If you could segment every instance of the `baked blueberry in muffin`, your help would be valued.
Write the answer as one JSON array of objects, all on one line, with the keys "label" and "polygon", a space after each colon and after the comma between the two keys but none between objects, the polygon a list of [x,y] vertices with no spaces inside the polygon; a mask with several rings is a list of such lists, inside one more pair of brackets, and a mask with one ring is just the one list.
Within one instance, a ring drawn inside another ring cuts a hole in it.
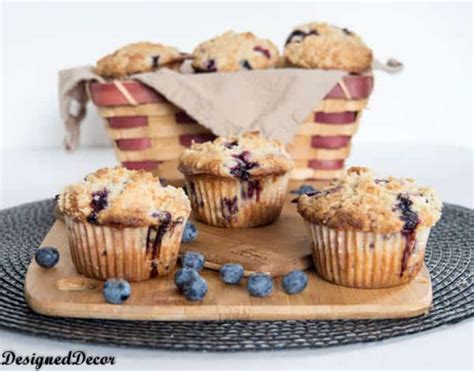
[{"label": "baked blueberry in muffin", "polygon": [[237,33],[230,31],[198,45],[193,52],[193,66],[196,71],[205,72],[224,72],[244,70],[264,69],[273,67],[277,64],[279,57],[278,49],[270,40],[262,39],[249,32],[243,33]]},{"label": "baked blueberry in muffin", "polygon": [[185,225],[191,211],[189,201],[183,190],[169,186],[163,187],[158,179],[147,172],[128,170],[122,167],[100,169],[88,175],[83,182],[67,186],[59,195],[58,205],[65,218],[72,259],[78,272],[88,277],[104,280],[111,278],[122,278],[132,281],[139,281],[169,273],[175,266]]},{"label": "baked blueberry in muffin", "polygon": [[358,35],[351,30],[330,25],[326,23],[319,23],[313,22],[296,27],[287,38],[284,53],[285,57],[290,64],[297,67],[307,68],[330,69],[342,70],[350,72],[360,73],[370,69],[372,62],[372,52]]},{"label": "baked blueberry in muffin", "polygon": [[293,166],[293,161],[280,142],[266,139],[257,132],[249,132],[239,136],[220,137],[212,142],[193,144],[190,148],[185,150],[179,160],[179,169],[184,175],[187,192],[190,198],[194,216],[199,220],[214,226],[240,228],[257,226],[271,223],[278,218],[283,204],[290,172]]},{"label": "baked blueberry in muffin", "polygon": [[440,218],[442,205],[434,190],[428,187],[417,186],[413,179],[378,178],[367,168],[354,167],[347,170],[346,176],[313,194],[303,194],[298,199],[298,211],[304,219],[312,240],[313,258],[317,272],[328,281],[347,286],[370,288],[394,286],[407,282],[417,275],[423,264],[424,253],[430,230]]}]

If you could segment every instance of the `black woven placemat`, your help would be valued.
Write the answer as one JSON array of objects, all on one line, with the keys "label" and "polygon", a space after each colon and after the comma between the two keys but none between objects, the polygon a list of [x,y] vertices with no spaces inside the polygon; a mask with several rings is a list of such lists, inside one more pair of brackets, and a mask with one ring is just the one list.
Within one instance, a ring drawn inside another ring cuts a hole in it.
[{"label": "black woven placemat", "polygon": [[28,265],[35,251],[53,223],[53,200],[47,200],[0,211],[0,327],[52,338],[84,342],[174,350],[225,351],[312,348],[373,341],[425,331],[445,324],[456,323],[473,315],[472,259],[474,242],[473,231],[474,210],[448,204],[444,207],[442,219],[432,231],[427,248],[426,259],[433,283],[433,307],[428,315],[409,319],[385,320],[285,321],[234,321],[174,322],[97,320],[47,317],[35,313],[28,308],[23,295],[23,284]]}]

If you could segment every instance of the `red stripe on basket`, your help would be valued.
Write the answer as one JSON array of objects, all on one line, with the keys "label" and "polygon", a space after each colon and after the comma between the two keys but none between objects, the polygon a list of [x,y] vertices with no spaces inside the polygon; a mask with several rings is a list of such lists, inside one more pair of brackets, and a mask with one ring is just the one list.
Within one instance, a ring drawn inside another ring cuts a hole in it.
[{"label": "red stripe on basket", "polygon": [[329,113],[319,112],[315,112],[314,117],[314,122],[332,124],[346,124],[353,123],[356,118],[357,112],[346,111],[344,112]]},{"label": "red stripe on basket", "polygon": [[311,136],[311,148],[327,148],[332,149],[341,148],[347,146],[351,138],[350,136]]},{"label": "red stripe on basket", "polygon": [[122,139],[116,140],[117,145],[119,149],[127,151],[140,150],[145,149],[151,147],[151,140],[148,138],[134,138],[132,139]]},{"label": "red stripe on basket", "polygon": [[[99,106],[107,106],[128,105],[129,103],[126,98],[114,83],[91,83],[90,86],[91,97],[95,104]],[[137,81],[124,81],[123,86],[138,104],[154,103],[163,102],[167,102],[167,100],[153,89]]]},{"label": "red stripe on basket", "polygon": [[213,140],[217,137],[213,134],[209,133],[204,133],[202,134],[188,134],[180,135],[179,138],[180,143],[182,146],[189,147],[192,143],[193,140],[196,143],[202,143]]},{"label": "red stripe on basket", "polygon": [[187,112],[182,111],[175,113],[175,115],[176,123],[181,124],[194,124],[198,122],[195,120],[186,113]]},{"label": "red stripe on basket", "polygon": [[123,166],[130,170],[144,170],[151,171],[156,169],[162,161],[153,161],[149,160],[151,161],[128,161],[122,162]]},{"label": "red stripe on basket", "polygon": [[344,164],[344,159],[339,159],[341,160],[309,160],[308,163],[308,167],[318,170],[334,170],[343,168]]},{"label": "red stripe on basket", "polygon": [[[355,75],[349,75],[342,78],[352,99],[364,99],[370,96],[373,89],[373,76]],[[342,89],[339,84],[336,84],[331,91],[327,94],[325,98],[334,99],[347,99],[346,95]]]},{"label": "red stripe on basket", "polygon": [[126,128],[130,128],[143,126],[147,126],[148,124],[148,117],[146,116],[120,116],[118,117],[109,117],[108,120],[109,126],[112,128],[121,129]]}]

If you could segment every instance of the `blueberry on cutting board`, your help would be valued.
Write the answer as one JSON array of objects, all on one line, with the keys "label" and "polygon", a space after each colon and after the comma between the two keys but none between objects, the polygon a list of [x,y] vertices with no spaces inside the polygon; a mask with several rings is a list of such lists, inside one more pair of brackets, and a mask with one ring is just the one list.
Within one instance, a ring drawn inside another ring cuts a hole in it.
[{"label": "blueberry on cutting board", "polygon": [[286,293],[291,295],[299,293],[303,291],[307,287],[308,279],[307,275],[303,271],[297,270],[299,271],[294,271],[290,272],[283,277],[282,282],[282,288]]},{"label": "blueberry on cutting board", "polygon": [[250,275],[247,281],[247,288],[250,294],[251,295],[257,297],[263,297],[268,296],[272,293],[273,287],[273,281],[271,276],[267,274],[263,273],[255,273]]},{"label": "blueberry on cutting board", "polygon": [[55,266],[58,262],[59,260],[59,253],[57,249],[53,247],[44,247],[39,249],[38,249],[35,254],[35,260],[38,265],[44,268],[51,268]]},{"label": "blueberry on cutting board", "polygon": [[203,255],[199,253],[195,252],[187,251],[181,258],[181,265],[183,268],[185,267],[193,269],[197,271],[201,271],[204,265],[205,259]]},{"label": "blueberry on cutting board", "polygon": [[222,266],[219,271],[222,281],[228,284],[239,284],[241,281],[244,275],[244,270],[242,266],[243,265],[237,264],[229,263]]},{"label": "blueberry on cutting board", "polygon": [[108,303],[113,304],[122,304],[130,297],[131,293],[131,287],[127,280],[121,279],[109,279],[104,283],[103,290],[103,294],[104,298]]},{"label": "blueberry on cutting board", "polygon": [[199,301],[203,300],[208,291],[208,285],[205,279],[198,275],[199,276],[185,283],[182,289],[183,293],[187,300],[192,301]]}]

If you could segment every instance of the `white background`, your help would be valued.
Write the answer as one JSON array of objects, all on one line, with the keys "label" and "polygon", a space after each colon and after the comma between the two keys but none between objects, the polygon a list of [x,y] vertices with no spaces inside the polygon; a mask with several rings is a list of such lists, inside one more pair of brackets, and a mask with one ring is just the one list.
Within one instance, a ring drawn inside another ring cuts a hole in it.
[{"label": "white background", "polygon": [[[176,46],[185,51],[191,51],[197,43],[229,29],[240,31],[250,30],[262,37],[270,38],[281,47],[287,35],[295,25],[312,20],[323,20],[352,29],[361,34],[378,58],[396,57],[406,64],[406,70],[401,75],[389,76],[382,72],[377,72],[375,90],[354,143],[409,141],[472,147],[471,105],[472,91],[472,50],[471,4],[389,4],[330,3],[320,4],[60,4],[19,4],[9,3],[4,5],[2,24],[3,32],[3,123],[2,146],[7,148],[59,146],[62,142],[63,128],[58,115],[57,92],[57,73],[59,69],[85,64],[93,64],[99,58],[126,43],[144,40],[160,42]],[[82,145],[108,145],[109,140],[92,106],[83,128]]]},{"label": "white background", "polygon": [[[65,155],[60,148],[64,132],[58,113],[56,75],[59,69],[92,62],[125,43],[141,40],[164,42],[188,51],[199,42],[231,28],[240,31],[253,30],[259,36],[272,38],[280,47],[292,26],[311,20],[324,20],[353,29],[361,34],[379,58],[396,57],[406,64],[405,72],[393,77],[377,71],[375,90],[359,131],[355,138],[349,164],[364,164],[386,174],[414,176],[420,183],[435,186],[444,201],[474,207],[472,192],[473,147],[472,137],[472,8],[470,4],[360,4],[354,3],[288,4],[14,4],[4,4],[1,23],[2,37],[2,73],[1,88],[2,118],[0,128],[0,209],[53,196],[63,184],[82,179],[83,174],[97,167],[115,164],[115,160],[102,124],[92,106],[83,127],[81,148],[76,154]],[[115,348],[56,341],[0,330],[0,349],[12,349],[23,355],[31,353],[64,355],[68,350],[85,349],[90,355],[116,355],[119,365],[110,369],[152,368],[156,370],[179,369],[315,369],[473,369],[473,321],[466,321],[460,324],[418,334],[375,343],[316,350],[269,353],[204,354]]]}]

